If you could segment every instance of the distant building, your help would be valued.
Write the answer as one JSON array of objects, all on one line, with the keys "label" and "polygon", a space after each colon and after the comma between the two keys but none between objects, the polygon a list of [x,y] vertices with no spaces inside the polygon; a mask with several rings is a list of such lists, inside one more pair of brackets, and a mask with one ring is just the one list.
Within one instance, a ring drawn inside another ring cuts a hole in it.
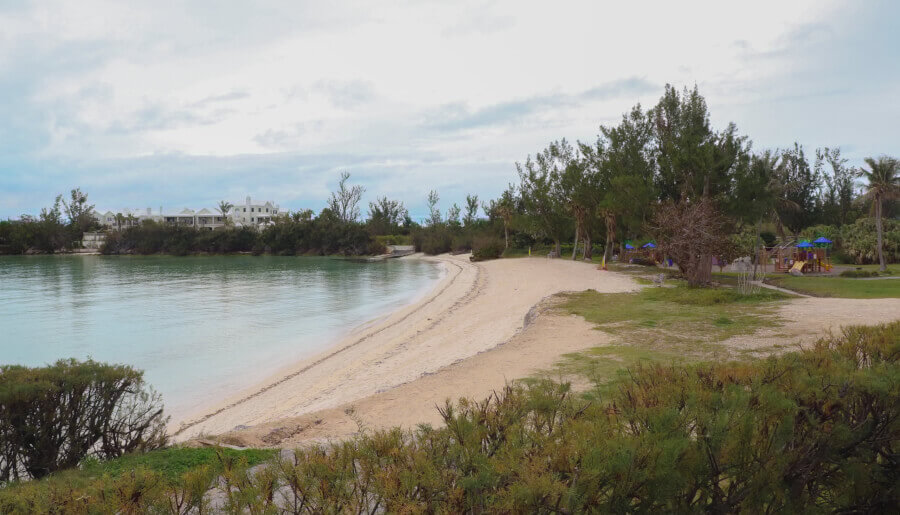
[{"label": "distant building", "polygon": [[[139,225],[146,221],[193,227],[210,230],[225,226],[226,217],[216,208],[202,208],[196,211],[186,208],[178,212],[165,212],[161,206],[157,214],[153,214],[149,207],[144,210],[136,209],[125,209],[114,211],[97,212],[95,216],[99,224],[110,229],[123,229]],[[277,216],[285,216],[288,212],[282,212],[277,204],[270,202],[253,204],[249,195],[243,204],[234,206],[227,214],[228,224],[238,227],[249,227],[260,228],[272,223]]]}]

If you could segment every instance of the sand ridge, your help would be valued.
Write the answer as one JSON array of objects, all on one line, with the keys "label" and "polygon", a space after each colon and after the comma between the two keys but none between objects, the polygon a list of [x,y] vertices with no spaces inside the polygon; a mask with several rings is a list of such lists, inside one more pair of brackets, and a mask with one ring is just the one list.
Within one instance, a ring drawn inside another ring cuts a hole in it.
[{"label": "sand ridge", "polygon": [[524,329],[529,312],[544,299],[559,292],[592,289],[604,292],[633,291],[640,287],[627,275],[598,271],[595,264],[574,261],[527,258],[471,263],[467,256],[444,256],[427,258],[443,265],[448,270],[433,292],[420,301],[389,316],[382,321],[366,325],[323,353],[279,372],[261,384],[174,425],[176,440],[182,440],[202,434],[219,434],[239,427],[256,425],[323,410],[332,409],[387,391],[504,344]]}]

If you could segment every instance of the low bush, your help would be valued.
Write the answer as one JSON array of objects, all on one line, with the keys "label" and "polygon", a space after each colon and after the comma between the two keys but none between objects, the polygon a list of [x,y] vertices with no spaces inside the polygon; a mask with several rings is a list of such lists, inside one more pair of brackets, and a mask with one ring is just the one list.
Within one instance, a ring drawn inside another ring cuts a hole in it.
[{"label": "low bush", "polygon": [[573,395],[568,386],[547,381],[508,387],[481,401],[446,402],[439,410],[444,426],[367,433],[347,441],[299,449],[290,456],[281,456],[252,472],[245,458],[219,453],[216,467],[205,464],[182,473],[177,481],[166,481],[160,472],[140,467],[79,482],[59,477],[0,489],[0,513],[53,512],[67,513],[163,511],[177,513],[217,511],[247,513],[288,512],[442,512],[465,513],[504,512],[706,512],[725,513],[892,512],[900,502],[897,450],[900,442],[900,322],[874,327],[851,327],[836,336],[821,339],[809,349],[745,363],[719,363],[687,366],[657,365],[634,368],[598,403]]},{"label": "low bush", "polygon": [[839,274],[840,277],[855,278],[879,277],[878,271],[870,270],[845,270]]},{"label": "low bush", "polygon": [[479,237],[474,241],[472,251],[471,261],[482,261],[500,258],[504,251],[505,250],[503,241],[497,238],[485,237]]},{"label": "low bush", "polygon": [[160,396],[147,388],[143,381],[142,373],[126,366],[109,365],[90,361],[61,360],[54,365],[38,368],[9,365],[0,367],[0,483],[12,480],[43,477],[56,471],[76,466],[87,457],[110,459],[129,453],[158,448],[166,444],[165,426],[168,420],[164,415]]}]

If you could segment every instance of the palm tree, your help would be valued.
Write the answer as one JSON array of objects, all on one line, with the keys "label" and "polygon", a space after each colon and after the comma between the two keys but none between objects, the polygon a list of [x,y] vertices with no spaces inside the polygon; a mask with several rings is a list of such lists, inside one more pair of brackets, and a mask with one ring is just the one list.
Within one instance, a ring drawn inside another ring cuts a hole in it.
[{"label": "palm tree", "polygon": [[227,214],[234,206],[230,203],[224,200],[223,200],[218,203],[217,209],[222,213],[223,217],[223,225],[226,226],[230,223],[228,222]]},{"label": "palm tree", "polygon": [[877,238],[877,248],[880,265],[880,271],[886,271],[886,265],[883,253],[882,219],[883,205],[884,201],[900,196],[900,160],[881,155],[877,160],[873,158],[866,158],[865,161],[870,170],[862,169],[862,173],[868,183],[864,197],[873,202],[873,208],[875,215]]}]

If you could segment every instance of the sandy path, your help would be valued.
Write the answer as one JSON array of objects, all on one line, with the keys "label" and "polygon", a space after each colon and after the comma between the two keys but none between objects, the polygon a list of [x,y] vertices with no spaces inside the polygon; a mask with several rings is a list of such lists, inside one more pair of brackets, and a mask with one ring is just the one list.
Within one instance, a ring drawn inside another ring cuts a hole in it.
[{"label": "sandy path", "polygon": [[[447,266],[447,274],[431,294],[419,302],[395,313],[380,322],[361,329],[324,353],[281,371],[260,385],[177,424],[176,439],[181,440],[200,434],[219,434],[241,426],[254,426],[277,420],[335,408],[392,389],[509,341],[523,328],[529,311],[547,297],[559,292],[592,289],[604,292],[632,291],[638,287],[629,276],[596,270],[596,265],[564,260],[548,260],[542,258],[499,260],[476,264],[468,262],[468,256],[440,256],[433,259]],[[498,371],[511,379],[527,374],[506,363]],[[395,424],[400,420],[386,411],[383,418]],[[485,378],[484,384],[496,385],[491,378]],[[471,382],[471,377],[466,374],[462,382]]]},{"label": "sandy path", "polygon": [[725,341],[724,345],[735,350],[771,350],[774,345],[790,348],[811,343],[829,331],[838,332],[842,326],[855,325],[872,325],[900,319],[900,299],[854,299],[806,297],[790,301],[777,312],[783,323],[781,326],[764,329],[750,335],[736,336]]}]

